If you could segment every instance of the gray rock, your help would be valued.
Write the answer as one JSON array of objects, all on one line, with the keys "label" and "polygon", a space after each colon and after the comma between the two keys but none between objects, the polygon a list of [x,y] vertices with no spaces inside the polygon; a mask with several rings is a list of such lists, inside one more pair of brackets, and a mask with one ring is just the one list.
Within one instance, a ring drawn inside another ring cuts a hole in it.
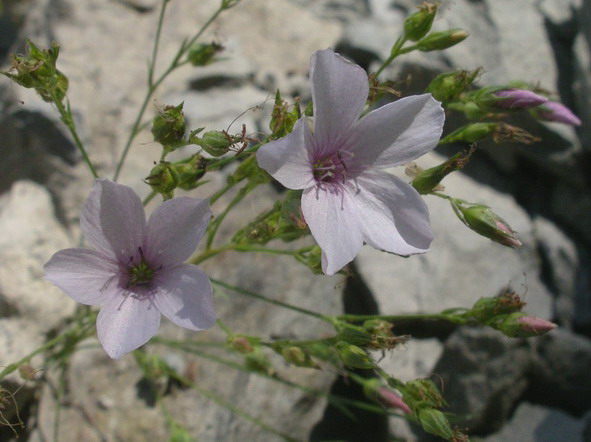
[{"label": "gray rock", "polygon": [[591,364],[591,340],[564,330],[558,329],[537,339],[536,344],[538,357],[531,383],[529,397],[537,402],[554,407],[560,408],[574,414],[580,415],[591,408],[591,382],[588,369]]},{"label": "gray rock", "polygon": [[556,409],[547,408],[525,402],[520,404],[511,419],[501,431],[485,438],[479,439],[475,439],[484,442],[504,442],[509,440],[513,440],[523,442],[554,442],[558,441],[583,442],[583,429],[584,423],[561,411]]},{"label": "gray rock", "polygon": [[434,371],[439,378],[450,410],[461,419],[456,424],[478,434],[487,433],[497,430],[501,427],[516,403],[528,386],[527,376],[533,363],[529,345],[524,340],[510,340],[494,330],[474,328],[462,328],[457,331],[446,341],[442,357],[437,364]]}]

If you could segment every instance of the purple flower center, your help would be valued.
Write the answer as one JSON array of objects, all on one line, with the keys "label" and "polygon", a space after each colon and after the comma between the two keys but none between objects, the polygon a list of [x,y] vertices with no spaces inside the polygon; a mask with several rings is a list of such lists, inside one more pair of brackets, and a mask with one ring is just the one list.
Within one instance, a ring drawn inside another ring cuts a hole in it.
[{"label": "purple flower center", "polygon": [[347,174],[349,170],[345,162],[345,157],[352,154],[346,151],[343,150],[327,155],[315,158],[312,164],[313,168],[313,175],[316,181],[319,186],[327,185],[332,186],[336,185],[340,187],[346,180]]},{"label": "purple flower center", "polygon": [[139,257],[139,262],[134,262],[134,256],[130,257],[127,270],[129,278],[128,281],[128,286],[141,286],[149,284],[152,280],[155,274],[163,266],[157,267],[152,266],[145,258],[141,247],[138,247]]}]

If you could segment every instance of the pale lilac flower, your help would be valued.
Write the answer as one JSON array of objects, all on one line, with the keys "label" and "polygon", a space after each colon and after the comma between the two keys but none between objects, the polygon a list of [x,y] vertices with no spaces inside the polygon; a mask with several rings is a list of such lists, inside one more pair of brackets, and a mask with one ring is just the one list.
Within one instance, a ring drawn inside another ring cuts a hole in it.
[{"label": "pale lilac flower", "polygon": [[95,250],[76,248],[59,251],[44,265],[45,277],[79,303],[101,306],[97,319],[97,336],[108,355],[116,359],[146,343],[159,329],[161,313],[177,325],[193,330],[202,330],[212,326],[217,318],[213,309],[212,289],[207,276],[195,266],[183,263],[191,255],[205,231],[211,215],[207,201],[184,197],[167,200],[153,213],[147,223],[141,201],[131,188],[105,180],[97,180],[85,204],[81,217],[81,229],[85,237]]},{"label": "pale lilac flower", "polygon": [[359,118],[364,108],[368,94],[368,79],[365,71],[327,48],[312,55],[310,73],[313,103],[313,122],[304,116],[297,122],[291,134],[262,146],[257,153],[258,164],[286,187],[292,189],[303,189],[301,204],[303,214],[313,236],[322,250],[322,269],[328,275],[334,274],[355,257],[364,242],[375,248],[402,255],[410,255],[427,251],[432,238],[427,207],[418,193],[401,179],[381,170],[406,163],[435,148],[441,133],[445,115],[439,103],[429,94],[407,97],[386,105]]},{"label": "pale lilac flower", "polygon": [[558,102],[549,101],[534,110],[534,115],[538,118],[547,121],[557,122],[574,126],[581,126],[581,121],[569,108]]},{"label": "pale lilac flower", "polygon": [[494,102],[495,106],[500,108],[517,110],[520,109],[526,109],[538,106],[548,101],[546,97],[541,96],[529,90],[514,88],[495,91],[494,95],[503,99]]}]

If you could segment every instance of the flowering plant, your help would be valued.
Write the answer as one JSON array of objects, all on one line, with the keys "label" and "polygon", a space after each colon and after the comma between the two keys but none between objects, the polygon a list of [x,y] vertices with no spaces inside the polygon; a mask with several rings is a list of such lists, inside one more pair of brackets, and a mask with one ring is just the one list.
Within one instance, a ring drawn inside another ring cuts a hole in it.
[{"label": "flowering plant", "polygon": [[[368,75],[365,69],[329,48],[312,53],[309,72],[311,100],[305,108],[296,96],[290,104],[277,90],[269,122],[270,132],[261,137],[242,128],[238,133],[202,127],[191,130],[181,103],[157,107],[156,115],[146,121],[147,107],[159,86],[176,70],[188,65],[198,68],[215,63],[223,46],[199,41],[204,29],[241,0],[224,0],[204,27],[184,42],[162,76],[155,75],[159,41],[169,0],[162,0],[146,95],[113,171],[93,161],[79,135],[68,94],[69,80],[58,68],[59,44],[43,50],[28,41],[26,55],[13,55],[12,68],[4,74],[20,86],[33,89],[58,112],[95,181],[80,215],[80,227],[87,246],[57,251],[45,264],[44,277],[80,304],[73,319],[39,350],[0,371],[0,380],[29,363],[40,351],[48,352],[42,368],[64,370],[85,339],[95,337],[110,358],[120,359],[132,353],[142,374],[150,380],[175,381],[288,441],[294,438],[197,384],[188,374],[181,372],[154,348],[156,343],[170,350],[186,352],[323,397],[350,418],[360,410],[403,417],[432,434],[453,441],[466,440],[465,431],[444,413],[445,401],[437,385],[429,379],[401,380],[381,367],[375,352],[394,351],[411,337],[396,332],[396,327],[411,320],[423,324],[437,320],[449,325],[489,327],[511,337],[533,337],[553,330],[554,323],[525,314],[523,301],[511,291],[475,300],[471,307],[410,315],[382,314],[330,314],[301,307],[213,277],[225,264],[212,258],[230,252],[289,256],[313,273],[354,277],[353,261],[364,245],[400,256],[428,253],[434,236],[425,197],[442,199],[450,203],[451,211],[466,227],[504,247],[517,248],[523,244],[515,230],[488,205],[466,201],[447,194],[443,185],[446,176],[466,166],[480,141],[534,143],[538,137],[505,121],[512,115],[525,112],[539,119],[577,126],[581,121],[566,107],[549,99],[539,88],[524,83],[477,87],[480,70],[444,72],[431,80],[423,94],[401,97],[385,77],[386,69],[405,53],[447,50],[469,36],[461,29],[430,31],[438,6],[427,2],[407,18],[386,59]],[[242,332],[243,323],[216,314],[214,288],[253,299],[301,314],[330,325],[331,334],[307,338],[278,336],[269,330],[263,337]],[[137,136],[148,126],[162,154],[142,178],[149,194],[143,202],[131,187],[117,183]],[[349,401],[280,376],[273,354],[292,367],[338,374],[362,390],[365,401]],[[225,219],[245,198],[271,184],[280,191],[274,205],[232,231],[220,233]],[[425,170],[411,162],[445,144],[464,146],[443,162]],[[161,315],[189,332],[186,338],[174,341],[158,337]],[[233,356],[233,361],[194,348],[198,339]],[[446,113],[466,119],[454,130],[444,130]],[[167,413],[170,434],[189,433]],[[226,177],[223,185],[211,192],[205,184],[219,176]],[[222,339],[193,333],[210,328],[224,335]],[[404,180],[389,169],[405,165],[409,179]],[[146,221],[144,206],[162,199]]]}]

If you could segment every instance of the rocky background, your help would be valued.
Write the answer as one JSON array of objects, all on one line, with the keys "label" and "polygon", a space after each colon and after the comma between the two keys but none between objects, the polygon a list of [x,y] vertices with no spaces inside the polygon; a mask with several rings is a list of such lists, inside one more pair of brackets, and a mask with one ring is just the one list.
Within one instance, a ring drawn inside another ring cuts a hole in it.
[{"label": "rocky background", "polygon": [[[489,204],[518,231],[524,247],[508,250],[465,229],[444,201],[427,197],[436,238],[429,254],[404,259],[365,248],[356,261],[352,278],[314,276],[290,258],[224,255],[203,265],[207,274],[287,302],[329,313],[432,312],[451,307],[468,307],[481,296],[492,296],[509,287],[524,297],[530,314],[556,321],[559,329],[535,340],[511,340],[491,330],[437,327],[396,331],[416,336],[408,344],[382,358],[382,367],[403,380],[429,376],[442,385],[451,410],[463,417],[458,425],[484,441],[591,441],[591,178],[591,3],[580,0],[443,0],[435,29],[463,28],[472,34],[465,42],[447,52],[403,56],[386,73],[406,95],[420,91],[435,74],[456,68],[484,67],[481,86],[523,79],[551,90],[583,120],[579,129],[522,118],[515,122],[543,139],[535,145],[482,145],[467,168],[445,180],[449,195]],[[387,55],[405,17],[418,2],[407,0],[245,0],[222,16],[204,39],[225,45],[224,60],[207,68],[179,70],[157,93],[154,105],[184,103],[191,127],[228,128],[238,133],[243,122],[251,133],[266,132],[274,91],[308,100],[308,60],[313,51],[331,46],[369,70]],[[93,180],[54,111],[31,92],[0,79],[0,366],[12,363],[42,345],[74,311],[75,303],[42,279],[42,266],[55,251],[80,244],[78,215]],[[84,142],[103,175],[110,175],[144,93],[147,60],[151,51],[159,5],[158,0],[4,0],[0,22],[0,57],[6,69],[10,52],[21,52],[26,37],[43,47],[56,40],[62,47],[59,68],[70,78],[70,98]],[[1,387],[12,392],[25,425],[19,440],[44,441],[161,441],[169,438],[165,414],[154,401],[131,355],[114,364],[91,339],[70,362],[65,380],[42,372],[34,382],[13,376]],[[427,436],[402,420],[362,414],[353,422],[329,407],[324,398],[196,357],[154,346],[169,362],[204,388],[297,439],[383,441],[394,435],[399,440],[430,440]],[[171,415],[197,439],[205,441],[263,441],[279,439],[196,392],[172,386],[164,401]],[[215,294],[218,313],[235,331],[271,337],[317,337],[330,330],[313,319],[274,308],[221,290]],[[160,58],[162,70],[184,37],[191,35],[217,7],[219,0],[172,0],[165,24]],[[121,180],[145,197],[149,190],[142,182],[160,151],[147,133],[138,137]],[[286,367],[282,360],[273,360],[277,373],[320,390],[356,396],[360,393],[332,373]],[[277,193],[270,188],[245,201],[224,226],[225,235],[271,205]],[[162,337],[205,339],[222,337],[216,329],[196,337],[163,322]],[[17,422],[14,402],[1,390],[0,422]],[[458,149],[458,145],[418,161],[421,166],[430,166]],[[207,195],[226,178],[223,170],[195,194]],[[69,386],[61,407],[56,407],[55,388],[63,381]],[[0,427],[0,440],[13,440],[14,433]],[[228,199],[212,207],[218,214]],[[462,121],[450,118],[449,130]],[[41,366],[40,355],[31,365]]]}]

